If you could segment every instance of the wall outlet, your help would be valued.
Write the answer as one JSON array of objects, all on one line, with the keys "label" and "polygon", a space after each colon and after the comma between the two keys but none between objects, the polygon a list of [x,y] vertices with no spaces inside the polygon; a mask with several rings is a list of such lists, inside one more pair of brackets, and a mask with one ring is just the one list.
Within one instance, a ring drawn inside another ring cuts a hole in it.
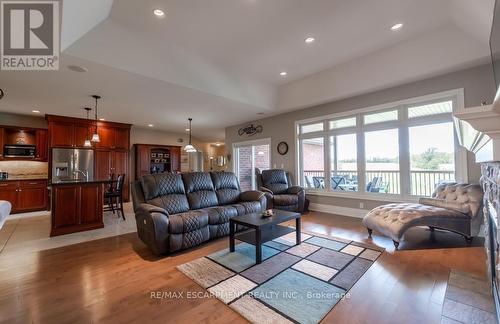
[{"label": "wall outlet", "polygon": [[364,202],[360,202],[359,204],[359,208],[364,209],[365,207],[365,206]]}]

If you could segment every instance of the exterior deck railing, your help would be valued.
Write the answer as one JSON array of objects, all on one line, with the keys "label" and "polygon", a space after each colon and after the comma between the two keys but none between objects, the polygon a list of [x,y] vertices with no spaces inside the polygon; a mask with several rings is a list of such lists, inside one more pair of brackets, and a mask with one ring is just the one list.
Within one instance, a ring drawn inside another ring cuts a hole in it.
[{"label": "exterior deck railing", "polygon": [[[410,171],[411,190],[411,194],[418,196],[430,196],[437,184],[446,181],[453,181],[455,177],[454,171]],[[400,172],[392,170],[380,170],[378,171],[366,171],[366,179],[365,190],[372,192],[376,192],[394,194],[401,194],[401,189]],[[358,172],[353,170],[343,170],[330,173],[332,177],[344,177],[345,179],[340,186],[336,186],[335,191],[358,191]],[[304,173],[306,187],[313,188],[320,188],[324,187],[324,172],[316,170],[305,170]],[[367,182],[372,182],[369,188]],[[331,180],[332,187],[335,186]],[[373,182],[377,183],[373,187]]]}]

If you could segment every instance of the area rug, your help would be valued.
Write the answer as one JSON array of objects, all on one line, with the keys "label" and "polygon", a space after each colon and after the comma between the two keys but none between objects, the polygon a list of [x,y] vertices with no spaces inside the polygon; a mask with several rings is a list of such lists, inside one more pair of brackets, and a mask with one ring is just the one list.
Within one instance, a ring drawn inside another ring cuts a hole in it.
[{"label": "area rug", "polygon": [[176,267],[183,273],[209,292],[209,296],[214,296],[253,323],[319,323],[326,315],[347,293],[351,288],[365,273],[381,254],[384,250],[359,243],[338,238],[326,237],[305,233],[301,234],[302,243],[295,246],[295,232],[266,243],[262,246],[262,264],[255,265],[255,246],[242,242],[236,245],[235,253],[230,253],[228,248]]}]

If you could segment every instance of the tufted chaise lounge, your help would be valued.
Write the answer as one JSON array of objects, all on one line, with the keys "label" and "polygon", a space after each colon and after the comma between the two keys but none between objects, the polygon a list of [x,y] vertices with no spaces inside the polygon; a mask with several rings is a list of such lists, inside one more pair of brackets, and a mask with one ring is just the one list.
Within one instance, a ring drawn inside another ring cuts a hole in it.
[{"label": "tufted chaise lounge", "polygon": [[180,175],[167,173],[144,176],[140,181],[134,182],[132,189],[133,202],[139,238],[156,254],[163,254],[181,250],[196,246],[208,240],[224,236],[229,234],[229,219],[235,216],[251,213],[260,212],[265,209],[266,201],[264,193],[257,191],[241,192],[238,180],[234,174],[229,172],[195,172]]},{"label": "tufted chaise lounge", "polygon": [[462,235],[466,238],[467,242],[471,241],[473,236],[478,234],[482,219],[479,214],[481,214],[483,193],[479,185],[449,183],[437,186],[431,198],[421,198],[418,204],[414,203],[402,203],[382,205],[372,210],[364,217],[363,222],[371,236],[373,229],[393,239],[396,250],[405,233],[409,228],[417,226],[428,226],[432,231],[436,228],[452,231]]}]

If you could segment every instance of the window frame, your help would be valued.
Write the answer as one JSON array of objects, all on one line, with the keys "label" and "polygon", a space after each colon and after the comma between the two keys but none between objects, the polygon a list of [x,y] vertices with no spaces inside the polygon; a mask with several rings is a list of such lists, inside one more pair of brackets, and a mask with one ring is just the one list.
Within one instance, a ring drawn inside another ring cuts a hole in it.
[{"label": "window frame", "polygon": [[[304,178],[302,164],[302,149],[300,140],[306,138],[314,138],[323,137],[325,149],[324,155],[325,159],[325,168],[324,172],[325,184],[325,189],[306,189],[308,194],[326,196],[383,201],[402,201],[415,202],[421,197],[411,194],[411,185],[409,141],[409,127],[436,124],[453,121],[453,113],[464,110],[464,89],[456,89],[437,93],[364,108],[301,120],[295,121],[296,171],[299,184],[304,186]],[[366,172],[365,149],[365,131],[371,131],[397,128],[399,133],[399,154],[400,194],[378,193],[366,192]],[[356,132],[357,146],[357,163],[358,181],[360,185],[357,192],[344,192],[331,190],[330,177],[331,171],[330,136],[352,133]],[[408,108],[443,101],[452,101],[452,113],[448,113],[408,118]],[[455,178],[457,182],[468,180],[467,151],[459,145],[456,133],[454,133],[455,153]],[[377,112],[389,111],[397,109],[399,120],[368,124],[364,125],[364,115]],[[336,129],[330,129],[329,124],[331,120],[353,117],[355,116],[357,121],[356,126]],[[323,131],[303,134],[299,133],[301,125],[318,123],[324,122]]]}]

